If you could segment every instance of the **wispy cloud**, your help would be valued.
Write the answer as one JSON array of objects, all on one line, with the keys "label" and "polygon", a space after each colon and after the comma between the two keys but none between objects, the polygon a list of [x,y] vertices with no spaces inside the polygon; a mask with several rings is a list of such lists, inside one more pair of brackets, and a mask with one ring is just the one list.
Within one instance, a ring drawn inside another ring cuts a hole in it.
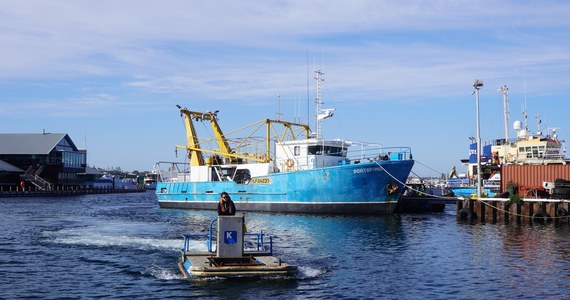
[{"label": "wispy cloud", "polygon": [[485,93],[492,93],[498,98],[495,89],[506,83],[515,97],[524,93],[564,99],[570,96],[570,4],[566,1],[484,1],[450,0],[416,1],[341,0],[245,1],[128,0],[120,1],[6,0],[0,7],[0,99],[2,119],[17,118],[29,120],[35,116],[43,116],[41,122],[65,122],[67,118],[92,120],[112,114],[135,125],[141,117],[151,118],[162,109],[170,110],[181,101],[238,103],[240,107],[272,103],[279,93],[283,100],[306,97],[307,76],[313,91],[312,68],[325,68],[324,96],[327,102],[355,105],[414,103],[419,106],[446,103],[470,97],[471,84],[476,78],[485,80]]},{"label": "wispy cloud", "polygon": [[[160,72],[159,76],[176,78],[177,67],[205,58],[211,53],[224,65],[239,58],[239,52],[260,52],[263,57],[295,52],[303,53],[306,49],[353,48],[356,44],[364,53],[359,57],[363,61],[371,61],[369,49],[378,50],[373,45],[397,45],[399,52],[406,51],[405,47],[414,47],[415,55],[410,56],[409,65],[432,60],[433,56],[421,52],[424,45],[442,45],[452,49],[466,50],[473,49],[482,51],[481,56],[508,45],[528,49],[529,53],[543,53],[544,47],[553,39],[568,38],[568,32],[559,30],[570,26],[567,16],[570,12],[570,6],[562,1],[550,1],[536,6],[531,3],[484,1],[431,1],[427,2],[407,1],[241,1],[119,1],[70,2],[66,1],[10,1],[0,8],[1,79],[23,76],[49,77],[73,73],[83,75],[112,75],[131,76],[138,71]],[[481,40],[495,39],[495,49],[481,49]],[[424,35],[423,43],[414,45],[405,37],[411,34],[421,39]],[[550,28],[539,35],[524,32]],[[470,53],[470,60],[481,58]],[[562,50],[568,50],[568,44],[563,44]]]}]

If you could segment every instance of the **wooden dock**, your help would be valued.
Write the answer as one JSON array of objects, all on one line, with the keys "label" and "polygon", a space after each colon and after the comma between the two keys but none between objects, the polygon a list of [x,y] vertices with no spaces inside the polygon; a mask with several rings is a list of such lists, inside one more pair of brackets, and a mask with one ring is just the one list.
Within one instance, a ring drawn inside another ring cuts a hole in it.
[{"label": "wooden dock", "polygon": [[570,218],[569,214],[570,208],[570,200],[564,199],[554,199],[524,198],[518,203],[513,203],[507,198],[482,198],[479,200],[472,199],[458,200],[456,207],[458,220],[463,221],[485,223],[501,223],[524,224],[570,224]]},{"label": "wooden dock", "polygon": [[62,197],[82,195],[95,194],[103,194],[126,193],[141,193],[146,191],[144,188],[128,189],[97,188],[89,188],[61,189],[48,191],[46,190],[21,190],[17,189],[11,190],[0,190],[0,198],[27,197]]}]

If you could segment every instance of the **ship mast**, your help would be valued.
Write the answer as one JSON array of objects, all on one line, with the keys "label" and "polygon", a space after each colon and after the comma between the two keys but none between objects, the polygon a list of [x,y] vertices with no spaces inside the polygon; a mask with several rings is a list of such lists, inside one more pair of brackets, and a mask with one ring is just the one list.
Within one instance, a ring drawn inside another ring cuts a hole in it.
[{"label": "ship mast", "polygon": [[503,150],[503,157],[502,162],[503,164],[507,164],[507,155],[509,147],[509,138],[508,121],[509,117],[508,102],[508,86],[504,85],[500,87],[498,91],[503,95],[504,109],[504,115],[505,137],[505,142],[502,146]]},{"label": "ship mast", "polygon": [[509,140],[508,121],[509,116],[508,105],[508,88],[505,84],[503,86],[499,88],[499,93],[500,91],[503,96],[504,106],[504,115],[505,135],[505,141],[507,144]]},{"label": "ship mast", "polygon": [[315,100],[316,106],[316,139],[322,139],[321,126],[321,121],[334,115],[334,109],[322,109],[321,106],[324,102],[322,101],[321,94],[322,83],[324,80],[323,75],[325,74],[322,70],[316,70],[314,79],[316,80],[316,96]]},{"label": "ship mast", "polygon": [[317,139],[321,139],[321,121],[318,117],[321,111],[321,104],[323,104],[323,102],[321,98],[321,87],[322,83],[325,79],[321,77],[324,75],[324,72],[320,70],[316,70],[314,79],[316,80],[316,96],[315,100],[316,108],[316,114],[317,118],[316,123],[316,137]]}]

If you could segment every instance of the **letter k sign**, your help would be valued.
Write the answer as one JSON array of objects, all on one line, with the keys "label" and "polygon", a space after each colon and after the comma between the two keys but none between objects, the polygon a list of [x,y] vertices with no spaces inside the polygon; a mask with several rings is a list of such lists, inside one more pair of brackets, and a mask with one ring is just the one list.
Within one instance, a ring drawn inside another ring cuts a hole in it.
[{"label": "letter k sign", "polygon": [[224,234],[224,243],[227,244],[236,244],[237,242],[237,231],[225,231]]}]

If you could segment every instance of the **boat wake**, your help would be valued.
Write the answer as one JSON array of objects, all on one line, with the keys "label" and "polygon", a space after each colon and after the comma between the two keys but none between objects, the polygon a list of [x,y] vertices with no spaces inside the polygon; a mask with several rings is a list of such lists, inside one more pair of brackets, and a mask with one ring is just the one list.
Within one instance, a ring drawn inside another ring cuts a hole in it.
[{"label": "boat wake", "polygon": [[318,277],[326,273],[326,269],[322,268],[316,268],[308,266],[299,266],[298,269],[297,279],[309,279]]},{"label": "boat wake", "polygon": [[154,250],[158,249],[165,250],[179,250],[179,239],[165,239],[152,236],[147,232],[142,232],[136,228],[141,228],[138,224],[134,223],[130,224],[122,223],[112,223],[108,224],[93,226],[95,225],[44,231],[41,236],[50,243],[83,246],[108,247],[119,247],[140,250]]},{"label": "boat wake", "polygon": [[143,272],[143,275],[148,275],[144,273],[147,273],[151,276],[161,280],[178,280],[182,279],[178,272],[173,272],[176,270],[170,269],[166,269],[157,265],[153,265],[151,266],[150,266],[148,271]]}]

